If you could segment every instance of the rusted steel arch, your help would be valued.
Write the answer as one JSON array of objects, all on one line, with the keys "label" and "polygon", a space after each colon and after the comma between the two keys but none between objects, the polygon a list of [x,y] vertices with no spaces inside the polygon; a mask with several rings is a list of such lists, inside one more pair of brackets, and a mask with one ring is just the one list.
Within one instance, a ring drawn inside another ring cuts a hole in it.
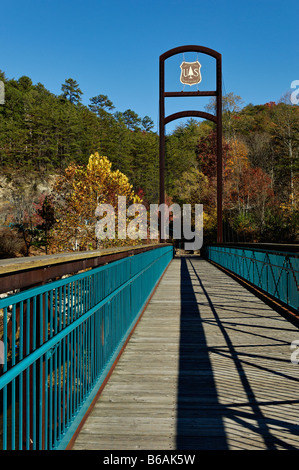
[{"label": "rusted steel arch", "polygon": [[[192,116],[207,119],[216,123],[217,133],[217,243],[223,242],[222,231],[222,139],[222,57],[220,53],[212,49],[202,46],[192,45],[178,47],[171,49],[160,55],[159,62],[159,86],[160,90],[159,95],[159,149],[160,185],[159,198],[160,204],[165,203],[165,185],[164,181],[165,167],[165,125],[170,122],[176,119]],[[216,59],[216,90],[191,92],[165,92],[165,60],[173,56],[185,52],[195,52],[205,54]],[[165,114],[165,98],[178,97],[186,97],[189,96],[196,96],[200,97],[207,96],[216,96],[216,116],[200,111],[196,111],[192,110],[179,112],[166,117]]]},{"label": "rusted steel arch", "polygon": [[166,117],[164,121],[165,125],[174,120],[186,117],[197,117],[209,120],[214,122],[217,123],[217,118],[216,116],[209,113],[203,112],[201,111],[192,110],[188,111],[184,111],[175,113],[170,115]]},{"label": "rusted steel arch", "polygon": [[190,45],[188,46],[182,46],[171,49],[160,55],[160,60],[163,61],[174,55],[186,52],[197,52],[205,54],[213,57],[216,59],[221,59],[221,54],[214,50],[203,46],[194,45]]}]

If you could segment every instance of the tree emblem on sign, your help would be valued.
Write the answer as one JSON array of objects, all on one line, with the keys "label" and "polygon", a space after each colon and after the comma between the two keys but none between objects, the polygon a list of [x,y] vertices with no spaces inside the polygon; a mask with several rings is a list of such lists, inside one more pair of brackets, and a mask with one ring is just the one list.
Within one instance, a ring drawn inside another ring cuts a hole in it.
[{"label": "tree emblem on sign", "polygon": [[201,65],[198,61],[192,62],[186,62],[184,60],[180,66],[181,70],[181,74],[180,79],[181,83],[186,84],[191,86],[200,83],[202,79],[200,71]]}]

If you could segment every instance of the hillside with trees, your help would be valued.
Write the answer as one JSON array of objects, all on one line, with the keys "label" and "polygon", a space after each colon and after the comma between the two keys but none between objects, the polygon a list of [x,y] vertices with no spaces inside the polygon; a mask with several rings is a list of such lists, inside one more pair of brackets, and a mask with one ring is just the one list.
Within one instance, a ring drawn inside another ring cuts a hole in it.
[{"label": "hillside with trees", "polygon": [[[126,194],[127,186],[132,188],[131,201],[136,197],[147,205],[158,202],[159,168],[159,140],[150,116],[139,117],[131,108],[121,112],[116,110],[108,96],[101,94],[90,98],[88,105],[82,104],[82,92],[78,83],[70,77],[61,86],[61,95],[54,95],[40,83],[34,85],[29,77],[23,76],[17,80],[8,78],[0,71],[0,78],[5,84],[5,105],[0,105],[0,257],[20,256],[72,249],[93,249],[97,247],[93,231],[86,221],[93,217],[100,194],[107,194],[107,200],[114,201],[116,194]],[[290,104],[287,96],[278,103],[242,106],[241,98],[230,93],[224,97],[223,113],[224,195],[224,236],[226,241],[260,241],[289,243],[298,241],[299,143],[299,107]],[[166,138],[166,181],[167,203],[204,203],[204,241],[215,241],[216,229],[216,146],[214,126],[211,122],[190,120],[180,125]],[[74,234],[78,226],[84,235],[77,237],[74,247],[65,232],[69,230]],[[207,108],[212,113],[214,105],[213,100]],[[75,200],[79,209],[75,218]],[[91,164],[96,154],[97,164]]]}]

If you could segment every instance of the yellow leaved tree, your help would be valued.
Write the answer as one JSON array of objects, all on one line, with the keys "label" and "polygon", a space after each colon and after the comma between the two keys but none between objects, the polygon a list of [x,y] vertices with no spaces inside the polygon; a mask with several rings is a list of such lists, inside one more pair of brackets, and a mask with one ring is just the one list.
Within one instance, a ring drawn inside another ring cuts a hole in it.
[{"label": "yellow leaved tree", "polygon": [[86,250],[125,244],[134,244],[132,240],[105,239],[101,241],[97,239],[95,230],[97,221],[96,210],[99,204],[108,204],[112,206],[117,214],[118,196],[126,196],[127,206],[134,203],[142,203],[141,199],[135,193],[126,176],[118,170],[112,171],[112,164],[106,156],[100,156],[97,152],[90,156],[87,166],[85,167],[72,164],[67,167],[63,175],[57,178],[53,192],[55,196],[56,224],[53,233],[51,247],[53,251]]}]

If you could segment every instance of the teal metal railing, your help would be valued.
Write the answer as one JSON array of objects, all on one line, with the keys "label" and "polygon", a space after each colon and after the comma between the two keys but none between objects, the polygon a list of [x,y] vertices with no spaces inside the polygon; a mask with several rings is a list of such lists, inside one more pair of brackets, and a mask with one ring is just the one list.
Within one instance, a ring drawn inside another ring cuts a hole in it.
[{"label": "teal metal railing", "polygon": [[214,262],[244,279],[273,297],[296,310],[299,308],[299,292],[298,288],[299,282],[299,253],[238,247],[212,246],[207,246],[204,250],[204,256],[209,260]]},{"label": "teal metal railing", "polygon": [[4,363],[0,368],[0,442],[2,449],[57,449],[66,447],[115,360],[159,279],[173,257],[173,246],[164,246],[116,261],[109,264],[19,293],[0,300],[0,310],[3,327],[3,337]]}]

